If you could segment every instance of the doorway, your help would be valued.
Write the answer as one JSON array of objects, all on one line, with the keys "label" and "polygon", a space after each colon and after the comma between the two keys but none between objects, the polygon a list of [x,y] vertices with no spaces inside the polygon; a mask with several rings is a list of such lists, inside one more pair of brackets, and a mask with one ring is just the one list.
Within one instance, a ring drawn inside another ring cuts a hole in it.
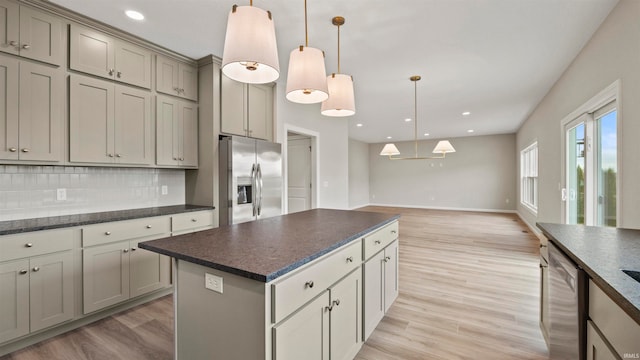
[{"label": "doorway", "polygon": [[315,137],[295,132],[288,131],[287,137],[287,212],[292,213],[311,209],[315,207],[314,194],[314,175],[315,171],[314,160]]}]

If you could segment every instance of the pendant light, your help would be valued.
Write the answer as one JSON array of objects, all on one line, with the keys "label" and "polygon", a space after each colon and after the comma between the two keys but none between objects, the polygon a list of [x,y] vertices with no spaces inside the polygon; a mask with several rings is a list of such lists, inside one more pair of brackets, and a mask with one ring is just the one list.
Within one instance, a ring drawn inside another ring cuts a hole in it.
[{"label": "pendant light", "polygon": [[395,155],[400,155],[400,152],[392,142],[385,145],[380,153],[383,156],[387,156],[392,160],[414,160],[437,159],[441,159],[445,158],[446,153],[457,152],[448,140],[439,141],[433,151],[434,154],[440,154],[439,156],[423,157],[418,156],[417,123],[418,123],[417,112],[417,81],[421,80],[421,77],[416,75],[409,78],[414,84],[414,146],[415,152],[413,157],[392,157]]},{"label": "pendant light", "polygon": [[332,19],[332,24],[338,27],[338,62],[337,73],[334,73],[327,77],[327,82],[329,94],[329,98],[322,103],[321,110],[321,114],[326,116],[339,117],[351,116],[355,114],[355,105],[353,80],[352,76],[340,73],[340,26],[345,24],[345,17],[337,16]]},{"label": "pendant light", "polygon": [[292,51],[290,55],[286,91],[286,97],[289,101],[297,103],[306,104],[318,103],[325,100],[329,97],[326,76],[326,72],[324,60],[324,51],[314,48],[308,46],[307,0],[304,1],[305,11],[305,46],[302,45]]},{"label": "pendant light", "polygon": [[231,12],[229,13],[223,54],[222,71],[227,77],[240,82],[258,84],[272,82],[279,78],[279,64],[274,24],[271,13],[253,6],[251,0],[249,6],[241,6],[233,5]]}]

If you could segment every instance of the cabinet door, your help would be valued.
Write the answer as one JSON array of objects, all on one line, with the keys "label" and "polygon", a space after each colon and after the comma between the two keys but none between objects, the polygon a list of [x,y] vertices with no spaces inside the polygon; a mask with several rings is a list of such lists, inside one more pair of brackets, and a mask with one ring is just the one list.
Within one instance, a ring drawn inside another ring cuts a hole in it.
[{"label": "cabinet door", "polygon": [[178,165],[179,149],[179,144],[177,135],[178,119],[178,107],[179,105],[177,100],[162,96],[157,96],[156,105],[157,103],[156,118],[156,161],[157,165]]},{"label": "cabinet door", "polygon": [[19,5],[15,2],[8,0],[0,0],[0,51],[17,55],[19,52]]},{"label": "cabinet door", "polygon": [[361,270],[357,269],[330,289],[332,308],[330,315],[330,340],[331,354],[330,358],[333,360],[350,360],[354,358],[360,349],[362,344],[362,335],[361,331],[362,327],[361,316],[362,311],[361,302],[361,291],[362,287],[361,276]]},{"label": "cabinet door", "polygon": [[363,268],[363,306],[364,310],[363,315],[363,341],[369,337],[380,321],[384,316],[385,311],[384,306],[384,290],[383,286],[384,282],[384,251],[381,251],[364,263]]},{"label": "cabinet door", "polygon": [[4,56],[0,56],[0,159],[17,160],[19,154],[18,150],[19,146],[18,141],[19,123],[18,119],[19,109],[18,103],[19,75],[19,60]]},{"label": "cabinet door", "polygon": [[64,88],[63,74],[57,69],[42,65],[26,62],[21,62],[20,67],[19,132],[19,160],[63,161],[62,145],[63,133],[62,131],[64,114],[63,112],[64,92],[60,90]]},{"label": "cabinet door", "polygon": [[139,47],[127,42],[117,41],[115,49],[115,78],[119,81],[149,89],[151,88],[151,52],[143,48]]},{"label": "cabinet door", "polygon": [[64,62],[65,47],[63,45],[63,25],[61,19],[46,13],[24,6],[20,6],[20,55],[32,59],[56,65],[62,65]]},{"label": "cabinet door", "polygon": [[156,58],[156,91],[159,92],[172,95],[178,95],[178,62],[174,60],[158,55]]},{"label": "cabinet door", "polygon": [[540,259],[541,262],[540,267],[540,325],[544,338],[548,343],[549,327],[550,326],[549,319],[549,285],[548,262],[542,256]]},{"label": "cabinet door", "polygon": [[384,312],[387,312],[397,297],[399,292],[398,279],[398,241],[396,240],[387,247],[384,251],[385,255],[384,262]]},{"label": "cabinet door", "polygon": [[322,295],[306,305],[292,316],[273,328],[273,348],[275,356],[273,360],[297,360],[301,359],[310,360],[329,360],[329,312],[327,308],[329,301],[329,292],[325,291]]},{"label": "cabinet door", "polygon": [[198,77],[197,68],[188,65],[183,63],[178,63],[178,80],[179,96],[192,100],[197,101],[198,99],[198,84],[197,86]]},{"label": "cabinet door", "polygon": [[114,155],[114,85],[107,82],[75,75],[70,75],[70,127],[69,131],[70,141],[70,162],[113,163]]},{"label": "cabinet door", "polygon": [[137,248],[136,242],[131,243],[130,268],[130,294],[131,298],[142,295],[161,288],[168,285],[168,278],[165,273],[167,263],[168,259],[164,256],[159,254],[142,249]]},{"label": "cabinet door", "polygon": [[129,273],[129,241],[125,241],[102,245],[83,249],[83,292],[84,314],[86,314],[121,302],[129,299],[130,292]]},{"label": "cabinet door", "polygon": [[270,85],[260,85],[251,84],[247,85],[248,93],[248,126],[249,132],[248,136],[271,141],[273,137],[272,135],[273,129],[273,87]]},{"label": "cabinet door", "polygon": [[195,104],[186,102],[180,102],[179,109],[179,122],[180,142],[181,140],[180,148],[181,150],[179,159],[182,166],[189,167],[198,167],[198,124],[197,107]]},{"label": "cabinet door", "polygon": [[67,252],[57,253],[30,258],[30,326],[31,332],[46,328],[73,318],[73,301],[74,297],[73,284],[73,255],[71,251],[65,251]]},{"label": "cabinet door", "polygon": [[114,149],[116,161],[120,164],[140,164],[151,165],[153,162],[153,156],[151,116],[151,96],[149,92],[124,86],[115,85],[115,106],[114,137],[115,145]]},{"label": "cabinet door", "polygon": [[243,136],[247,136],[247,131],[246,96],[246,85],[231,79],[222,74],[221,77],[221,132],[223,133]]},{"label": "cabinet door", "polygon": [[71,69],[106,78],[113,79],[115,71],[114,59],[115,43],[114,39],[102,33],[72,24],[70,28],[70,45],[69,43],[70,53],[69,63]]},{"label": "cabinet door", "polygon": [[1,263],[0,264],[0,343],[13,339],[29,333],[29,263],[27,259]]},{"label": "cabinet door", "polygon": [[614,353],[609,347],[604,340],[596,330],[595,326],[591,320],[587,320],[587,360],[617,360],[618,358]]}]

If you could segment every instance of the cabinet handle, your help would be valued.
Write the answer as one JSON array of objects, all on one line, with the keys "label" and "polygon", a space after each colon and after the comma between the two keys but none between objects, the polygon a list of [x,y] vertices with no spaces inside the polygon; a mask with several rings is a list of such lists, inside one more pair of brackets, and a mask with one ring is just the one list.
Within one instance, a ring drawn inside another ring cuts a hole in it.
[{"label": "cabinet handle", "polygon": [[340,305],[340,301],[341,300],[337,299],[333,301],[333,305],[338,306]]},{"label": "cabinet handle", "polygon": [[540,264],[540,266],[539,264],[540,268],[548,268],[548,265],[544,265]]},{"label": "cabinet handle", "polygon": [[153,227],[151,225],[147,225],[146,227],[147,229],[151,229]]},{"label": "cabinet handle", "polygon": [[312,281],[307,281],[305,284],[305,289],[306,287],[310,288],[313,288],[314,284],[314,282]]},{"label": "cabinet handle", "polygon": [[393,234],[396,234],[398,232],[395,230],[391,230],[392,235]]},{"label": "cabinet handle", "polygon": [[109,69],[108,74],[111,76],[113,76],[114,72],[114,69]]},{"label": "cabinet handle", "polygon": [[106,231],[105,234],[105,235],[109,236],[107,235],[111,235],[111,232],[110,231]]},{"label": "cabinet handle", "polygon": [[120,78],[121,78],[122,72],[120,71],[117,72],[117,77]]},{"label": "cabinet handle", "polygon": [[350,263],[351,262],[353,262],[353,257],[351,256],[349,257],[348,258],[347,256],[346,261]]},{"label": "cabinet handle", "polygon": [[382,243],[381,242],[380,240],[376,240],[375,239],[374,244],[378,245]]},{"label": "cabinet handle", "polygon": [[24,153],[27,153],[31,150],[28,148],[23,148],[21,151]]},{"label": "cabinet handle", "polygon": [[12,152],[16,152],[17,150],[17,148],[12,147],[8,149],[10,150],[8,151]]},{"label": "cabinet handle", "polygon": [[23,49],[28,50],[30,47],[31,46],[27,44],[23,44],[22,47]]},{"label": "cabinet handle", "polygon": [[182,88],[181,87],[180,92],[184,94],[185,90],[186,89]]},{"label": "cabinet handle", "polygon": [[182,157],[179,158],[180,161],[184,161],[184,158]]},{"label": "cabinet handle", "polygon": [[172,88],[177,92],[179,93],[180,91],[181,90],[177,87]]},{"label": "cabinet handle", "polygon": [[16,47],[19,45],[17,41],[11,41],[10,40],[9,45]]},{"label": "cabinet handle", "polygon": [[177,161],[179,159],[176,157],[172,157],[174,158],[172,159]]},{"label": "cabinet handle", "polygon": [[20,270],[19,273],[21,275],[27,274],[28,271],[26,270]]},{"label": "cabinet handle", "polygon": [[547,247],[547,245],[540,244],[539,246],[540,248]]},{"label": "cabinet handle", "polygon": [[198,220],[194,218],[192,218],[191,221],[193,222],[197,222]]},{"label": "cabinet handle", "polygon": [[113,158],[114,156],[114,155],[110,153],[108,154],[107,155],[107,156]]},{"label": "cabinet handle", "polygon": [[32,271],[34,272],[38,272],[40,269],[40,268],[36,266],[37,267],[33,267]]},{"label": "cabinet handle", "polygon": [[386,256],[384,260],[385,262],[386,263],[392,259],[388,256],[387,257]]},{"label": "cabinet handle", "polygon": [[116,157],[120,158],[123,156],[120,154],[116,154]]},{"label": "cabinet handle", "polygon": [[133,252],[136,251],[137,248],[131,248],[132,253]]},{"label": "cabinet handle", "polygon": [[129,249],[123,249],[124,254],[125,253],[128,253],[129,251]]},{"label": "cabinet handle", "polygon": [[33,247],[33,244],[31,243],[27,243],[26,242],[25,247],[29,248]]}]

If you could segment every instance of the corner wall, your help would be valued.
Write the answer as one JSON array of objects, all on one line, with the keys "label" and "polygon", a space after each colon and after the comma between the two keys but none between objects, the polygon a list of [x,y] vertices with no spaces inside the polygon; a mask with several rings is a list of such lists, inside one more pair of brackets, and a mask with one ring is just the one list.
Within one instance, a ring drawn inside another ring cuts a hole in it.
[{"label": "corner wall", "polygon": [[369,205],[369,144],[355,140],[349,138],[349,156],[348,160],[349,180],[349,208],[353,209],[364,206]]}]

